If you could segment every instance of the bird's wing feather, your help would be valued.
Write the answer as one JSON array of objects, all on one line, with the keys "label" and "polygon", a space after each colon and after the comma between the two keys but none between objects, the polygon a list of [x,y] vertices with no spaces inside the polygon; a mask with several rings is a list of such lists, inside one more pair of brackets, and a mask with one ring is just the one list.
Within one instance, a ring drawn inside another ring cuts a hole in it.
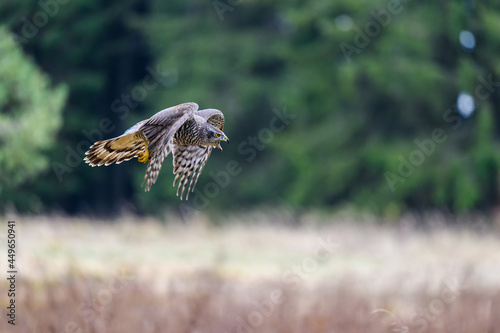
[{"label": "bird's wing feather", "polygon": [[182,200],[185,190],[189,183],[186,195],[186,201],[189,196],[189,192],[194,191],[197,182],[200,174],[204,167],[211,153],[213,146],[189,145],[173,145],[173,163],[174,167],[173,172],[176,175],[173,184],[174,187],[178,182],[177,195],[178,197],[180,191],[180,199]]},{"label": "bird's wing feather", "polygon": [[145,122],[140,128],[148,140],[151,152],[150,159],[143,182],[146,183],[145,191],[149,191],[151,187],[156,181],[163,162],[165,158],[172,150],[174,133],[187,121],[194,119],[194,113],[198,108],[197,103],[186,103],[163,110],[154,115]]},{"label": "bird's wing feather", "polygon": [[134,132],[130,133],[126,133],[118,137],[94,143],[85,154],[84,161],[93,167],[103,165],[107,166],[113,163],[119,164],[123,162],[139,156],[139,154],[145,151],[145,142],[146,138],[142,132]]},{"label": "bird's wing feather", "polygon": [[208,123],[220,129],[221,130],[223,130],[224,126],[224,116],[222,112],[216,109],[206,109],[204,110],[199,110],[195,112],[195,114],[202,117]]},{"label": "bird's wing feather", "polygon": [[[187,115],[192,116],[195,111],[199,109],[197,103],[185,103],[162,110],[157,113],[148,119],[140,126],[140,130],[144,133],[148,140],[150,147],[159,144],[165,143],[165,137],[173,126],[183,117]],[[185,118],[179,126],[185,121]],[[178,129],[178,126],[174,132]]]}]

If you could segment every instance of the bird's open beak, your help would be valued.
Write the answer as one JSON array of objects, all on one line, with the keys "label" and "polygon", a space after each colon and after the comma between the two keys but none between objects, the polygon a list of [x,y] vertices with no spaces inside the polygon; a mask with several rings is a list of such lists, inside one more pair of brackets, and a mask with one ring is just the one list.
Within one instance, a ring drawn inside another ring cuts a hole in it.
[{"label": "bird's open beak", "polygon": [[218,141],[216,146],[222,151],[223,150],[221,146],[220,147],[220,142],[223,141],[229,142],[229,140],[227,136],[223,136],[225,137],[223,138],[222,139]]}]

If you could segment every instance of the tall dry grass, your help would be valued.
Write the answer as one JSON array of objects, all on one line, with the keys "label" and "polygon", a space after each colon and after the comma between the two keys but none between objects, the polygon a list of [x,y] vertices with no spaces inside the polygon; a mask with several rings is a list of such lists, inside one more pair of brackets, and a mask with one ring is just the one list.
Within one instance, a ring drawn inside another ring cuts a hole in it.
[{"label": "tall dry grass", "polygon": [[[211,272],[200,272],[178,277],[177,283],[166,281],[168,291],[160,292],[147,283],[131,280],[111,291],[110,282],[81,276],[66,277],[58,281],[41,284],[21,280],[19,287],[23,295],[18,305],[18,317],[15,329],[6,324],[4,319],[0,324],[1,332],[105,332],[110,333],[147,332],[211,332],[215,333],[232,332],[354,332],[434,332],[461,333],[482,332],[489,333],[500,332],[500,292],[491,293],[473,290],[460,290],[455,299],[442,299],[439,293],[427,295],[425,290],[421,290],[409,298],[401,297],[396,288],[391,294],[366,295],[356,290],[347,281],[339,284],[324,283],[311,288],[291,290],[280,281],[267,281],[259,284],[253,283],[232,282]],[[282,291],[279,298],[274,297],[278,292]],[[407,312],[408,307],[415,310]]]},{"label": "tall dry grass", "polygon": [[[173,220],[168,223],[126,217],[117,221],[92,221],[81,219],[17,217],[18,267],[16,302],[17,315],[15,328],[7,323],[6,317],[0,321],[0,332],[295,332],[500,332],[500,240],[494,229],[471,227],[450,229],[440,224],[422,231],[405,222],[396,227],[350,220],[324,221],[325,217],[308,217],[292,229],[281,222],[292,217],[281,214],[273,217],[261,213],[227,218],[218,228],[202,217],[185,224]],[[6,308],[6,281],[0,281],[1,307]]]}]

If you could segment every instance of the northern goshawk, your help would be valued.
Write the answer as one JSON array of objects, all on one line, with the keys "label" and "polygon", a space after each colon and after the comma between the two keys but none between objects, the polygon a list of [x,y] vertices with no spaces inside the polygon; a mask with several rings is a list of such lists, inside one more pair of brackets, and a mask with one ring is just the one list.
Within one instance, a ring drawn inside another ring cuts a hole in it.
[{"label": "northern goshawk", "polygon": [[110,139],[94,143],[86,153],[85,162],[94,167],[103,165],[107,166],[113,163],[117,164],[137,157],[139,162],[145,163],[149,161],[143,183],[146,183],[145,191],[149,191],[151,187],[156,181],[165,157],[172,151],[175,178],[173,183],[174,187],[178,183],[177,194],[182,199],[187,186],[186,200],[189,196],[189,192],[193,191],[202,170],[214,147],[221,149],[220,141],[229,141],[223,130],[224,124],[224,116],[221,111],[214,109],[199,110],[197,103],[184,103],[158,112],[150,118],[137,123],[120,136]]}]

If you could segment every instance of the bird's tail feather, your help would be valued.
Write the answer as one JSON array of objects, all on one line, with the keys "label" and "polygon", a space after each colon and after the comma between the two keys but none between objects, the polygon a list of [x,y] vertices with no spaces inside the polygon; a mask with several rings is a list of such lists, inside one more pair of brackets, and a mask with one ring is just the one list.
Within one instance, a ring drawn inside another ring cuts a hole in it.
[{"label": "bird's tail feather", "polygon": [[135,132],[110,139],[94,143],[85,154],[84,161],[92,166],[99,166],[103,165],[107,166],[113,163],[119,164],[123,162],[139,156],[140,154],[145,152],[147,147],[147,140],[141,132]]}]

